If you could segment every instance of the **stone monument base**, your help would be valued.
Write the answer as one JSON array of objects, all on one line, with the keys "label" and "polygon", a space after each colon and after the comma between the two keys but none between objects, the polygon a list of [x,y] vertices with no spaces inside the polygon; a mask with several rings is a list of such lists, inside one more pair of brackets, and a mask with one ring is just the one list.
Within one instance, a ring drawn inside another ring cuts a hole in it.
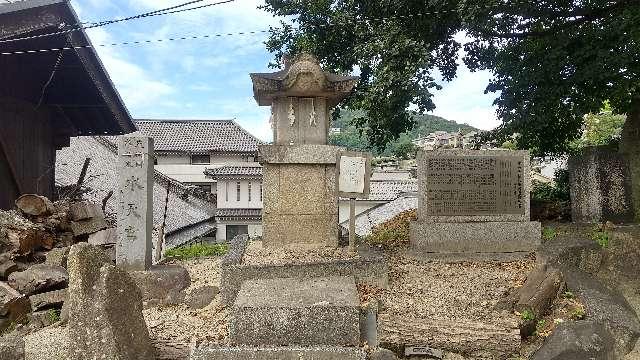
[{"label": "stone monument base", "polygon": [[246,280],[242,285],[235,302],[230,327],[230,336],[232,343],[239,345],[260,346],[280,346],[295,345],[308,346],[321,345],[344,346],[358,346],[360,338],[359,317],[359,297],[353,277],[325,277],[323,278],[299,279],[290,278],[280,279]]},{"label": "stone monument base", "polygon": [[190,360],[298,360],[303,359],[326,360],[366,360],[366,352],[359,348],[334,347],[324,346],[316,347],[206,347],[193,349],[191,353]]},{"label": "stone monument base", "polygon": [[541,224],[536,222],[434,222],[415,221],[410,224],[410,243],[412,250],[430,253],[501,253],[530,252],[535,250],[540,245],[541,235]]}]

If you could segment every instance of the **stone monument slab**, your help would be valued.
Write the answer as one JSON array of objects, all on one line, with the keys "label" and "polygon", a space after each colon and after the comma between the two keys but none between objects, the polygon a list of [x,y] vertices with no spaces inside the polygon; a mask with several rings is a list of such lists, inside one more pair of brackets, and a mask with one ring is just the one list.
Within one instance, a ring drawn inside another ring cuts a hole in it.
[{"label": "stone monument slab", "polygon": [[153,201],[154,147],[152,138],[144,136],[129,135],[119,137],[117,170],[118,174],[118,213],[117,223],[118,241],[116,245],[116,264],[127,270],[145,270],[151,266],[152,259]]},{"label": "stone monument slab", "polygon": [[411,248],[422,252],[447,253],[499,253],[532,251],[540,242],[541,223],[530,221],[530,165],[528,151],[486,150],[435,150],[418,152],[418,219],[410,225]]},{"label": "stone monument slab", "polygon": [[295,345],[308,346],[321,345],[344,346],[358,346],[360,337],[359,320],[359,298],[353,277],[322,277],[303,279],[290,278],[278,279],[247,280],[242,284],[233,308],[233,315],[230,327],[230,336],[233,343],[238,345],[261,346],[282,346]]}]

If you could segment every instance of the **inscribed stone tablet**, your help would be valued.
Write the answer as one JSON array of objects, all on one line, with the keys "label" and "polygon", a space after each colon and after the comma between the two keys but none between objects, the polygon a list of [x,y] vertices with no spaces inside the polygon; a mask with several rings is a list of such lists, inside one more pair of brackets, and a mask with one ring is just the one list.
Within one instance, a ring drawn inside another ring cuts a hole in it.
[{"label": "inscribed stone tablet", "polygon": [[427,215],[440,216],[479,215],[525,214],[525,210],[524,189],[524,165],[522,156],[440,156],[436,157],[427,157],[424,161],[426,180],[425,198],[427,203]]},{"label": "inscribed stone tablet", "polygon": [[366,163],[366,158],[361,157],[341,156],[339,166],[340,166],[339,179],[339,191],[351,193],[364,193],[365,187]]}]

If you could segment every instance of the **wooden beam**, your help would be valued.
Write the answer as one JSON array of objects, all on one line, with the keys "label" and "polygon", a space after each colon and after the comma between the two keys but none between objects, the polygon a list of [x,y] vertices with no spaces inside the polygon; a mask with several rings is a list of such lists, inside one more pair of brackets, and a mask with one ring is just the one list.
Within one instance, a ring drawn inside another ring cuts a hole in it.
[{"label": "wooden beam", "polygon": [[24,193],[23,189],[20,182],[18,180],[17,173],[13,163],[8,155],[8,150],[7,152],[8,147],[1,133],[0,136],[0,150],[4,155],[5,160],[6,159],[7,163],[12,174],[11,174],[15,183],[19,193],[22,194]]}]

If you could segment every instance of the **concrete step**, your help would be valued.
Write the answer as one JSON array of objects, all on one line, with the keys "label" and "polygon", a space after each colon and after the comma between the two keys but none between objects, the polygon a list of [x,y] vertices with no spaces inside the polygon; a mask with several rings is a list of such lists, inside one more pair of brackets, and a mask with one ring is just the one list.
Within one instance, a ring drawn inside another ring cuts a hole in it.
[{"label": "concrete step", "polygon": [[294,278],[251,280],[243,282],[235,302],[230,327],[230,336],[232,343],[239,345],[264,346],[285,346],[289,345],[310,346],[321,345],[344,346],[359,346],[360,331],[359,326],[359,300],[354,277],[319,277],[321,278],[298,279]]}]

